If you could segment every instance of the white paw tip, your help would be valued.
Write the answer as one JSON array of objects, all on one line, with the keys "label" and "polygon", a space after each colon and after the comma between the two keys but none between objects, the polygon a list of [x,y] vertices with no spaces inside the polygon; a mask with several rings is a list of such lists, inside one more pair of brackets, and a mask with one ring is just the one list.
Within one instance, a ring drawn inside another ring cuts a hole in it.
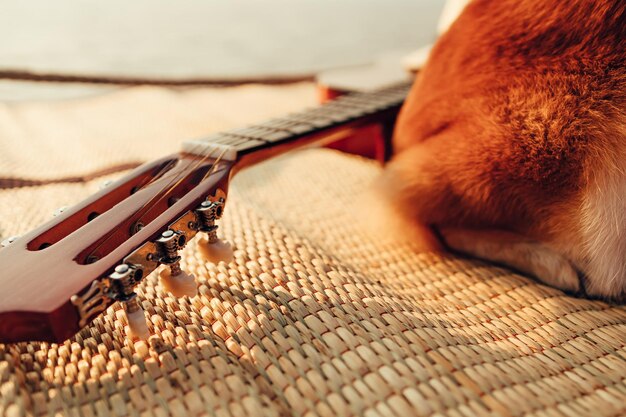
[{"label": "white paw tip", "polygon": [[194,275],[183,271],[181,271],[178,275],[172,276],[170,268],[164,268],[159,274],[161,282],[165,290],[176,297],[184,297],[182,296],[194,297],[197,293],[197,287]]}]

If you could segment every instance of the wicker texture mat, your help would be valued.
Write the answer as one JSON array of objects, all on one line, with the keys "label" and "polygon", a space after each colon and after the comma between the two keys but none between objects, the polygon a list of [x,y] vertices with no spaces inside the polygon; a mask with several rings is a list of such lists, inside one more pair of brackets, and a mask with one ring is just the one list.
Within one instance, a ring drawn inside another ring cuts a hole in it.
[{"label": "wicker texture mat", "polygon": [[[206,265],[196,257],[193,242],[184,252],[183,267],[197,275],[200,295],[193,299],[176,299],[164,293],[153,273],[138,289],[154,335],[148,342],[129,343],[124,334],[125,320],[115,306],[71,340],[61,345],[35,343],[0,346],[0,415],[143,416],[370,416],[570,416],[617,416],[626,413],[626,309],[572,297],[501,268],[479,262],[431,254],[415,254],[408,247],[383,242],[362,231],[353,214],[361,194],[380,171],[373,163],[327,150],[309,150],[278,159],[239,174],[232,185],[221,232],[236,248],[234,264]],[[99,180],[83,184],[67,184],[0,191],[0,235],[16,234],[39,223],[57,206],[95,191]]]},{"label": "wicker texture mat", "polygon": [[48,179],[80,175],[131,162],[152,160],[179,150],[181,141],[204,136],[210,133],[261,121],[315,104],[315,91],[310,82],[280,87],[271,87],[259,85],[236,87],[225,89],[216,88],[170,89],[155,87],[136,87],[86,99],[32,103],[0,103],[0,177]]}]

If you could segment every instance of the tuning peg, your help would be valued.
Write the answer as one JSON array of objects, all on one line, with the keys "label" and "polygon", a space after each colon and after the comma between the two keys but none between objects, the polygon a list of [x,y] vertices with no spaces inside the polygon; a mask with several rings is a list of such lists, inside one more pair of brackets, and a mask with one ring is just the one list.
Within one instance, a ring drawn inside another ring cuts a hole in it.
[{"label": "tuning peg", "polygon": [[170,266],[160,270],[159,277],[164,288],[164,289],[176,297],[184,297],[182,296],[194,297],[197,293],[197,286],[195,280],[195,276],[184,271],[178,267],[176,272],[174,267]]},{"label": "tuning peg", "polygon": [[128,326],[127,335],[131,340],[133,339],[146,340],[150,337],[150,333],[144,311],[142,307],[137,304],[138,308],[137,310],[131,312],[131,311],[126,310],[126,314],[128,322]]},{"label": "tuning peg", "polygon": [[124,264],[119,264],[109,277],[111,298],[121,302],[127,317],[128,325],[128,337],[134,339],[147,340],[150,335],[144,311],[137,299],[137,294],[133,291],[133,287],[143,278],[143,270],[134,265]]},{"label": "tuning peg", "polygon": [[216,264],[222,261],[228,263],[232,261],[234,257],[232,246],[227,242],[226,242],[216,237],[211,242],[211,234],[209,233],[198,238],[197,245],[200,256],[207,262],[215,263]]},{"label": "tuning peg", "polygon": [[197,287],[194,275],[187,273],[180,268],[180,257],[177,252],[184,247],[186,243],[186,238],[184,234],[170,230],[166,230],[156,242],[161,255],[159,261],[165,265],[165,269],[161,270],[159,276],[164,289],[177,297],[187,296],[194,297],[197,293]]},{"label": "tuning peg", "polygon": [[203,201],[199,208],[195,210],[199,225],[199,231],[204,233],[197,239],[198,251],[201,257],[207,262],[218,263],[222,261],[228,263],[233,260],[233,251],[230,244],[219,239],[217,235],[218,226],[214,223],[223,215],[224,199],[213,202],[209,201]]}]

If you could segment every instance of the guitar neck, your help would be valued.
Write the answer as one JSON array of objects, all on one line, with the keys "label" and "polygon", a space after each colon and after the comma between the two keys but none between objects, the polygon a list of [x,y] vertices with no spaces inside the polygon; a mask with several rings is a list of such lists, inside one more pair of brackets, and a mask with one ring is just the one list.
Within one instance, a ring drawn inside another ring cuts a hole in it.
[{"label": "guitar neck", "polygon": [[349,136],[362,127],[378,123],[393,123],[411,85],[408,81],[371,92],[349,93],[316,108],[302,111],[254,125],[214,134],[206,138],[188,141],[183,144],[183,153],[217,156],[227,152],[227,159],[236,161],[235,166],[238,170],[294,149],[312,145],[324,145],[338,141]]}]

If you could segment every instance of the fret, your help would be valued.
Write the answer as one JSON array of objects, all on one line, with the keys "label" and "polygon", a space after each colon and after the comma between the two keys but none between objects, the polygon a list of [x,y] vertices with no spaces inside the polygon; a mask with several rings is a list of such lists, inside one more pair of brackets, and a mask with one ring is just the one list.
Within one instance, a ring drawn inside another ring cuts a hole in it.
[{"label": "fret", "polygon": [[324,119],[329,120],[333,123],[342,123],[346,122],[349,118],[346,113],[340,109],[332,108],[320,107],[320,108],[312,110],[306,114]]},{"label": "fret", "polygon": [[332,102],[325,106],[320,109],[320,111],[329,112],[336,112],[344,114],[353,114],[359,116],[376,112],[376,105],[370,103],[368,104],[356,102],[338,101],[336,102]]},{"label": "fret", "polygon": [[264,127],[258,126],[251,126],[240,129],[232,130],[227,133],[231,134],[246,137],[254,139],[261,140],[268,142],[273,142],[288,138],[293,135],[291,133],[283,130],[272,129]]},{"label": "fret", "polygon": [[312,115],[307,112],[303,112],[301,113],[294,113],[286,116],[285,119],[297,122],[301,122],[305,123],[310,124],[317,129],[330,127],[333,123],[332,119],[328,118],[320,117],[316,117]]},{"label": "fret", "polygon": [[361,110],[364,112],[374,112],[377,105],[377,103],[373,103],[357,97],[345,97],[345,99],[340,98],[335,101],[330,103],[329,106],[334,105],[330,107],[347,108],[353,108]]},{"label": "fret", "polygon": [[208,142],[210,142],[222,144],[230,144],[230,143],[233,138],[233,137],[225,133],[216,133],[204,138],[201,139]]},{"label": "fret", "polygon": [[236,145],[234,145],[237,151],[239,152],[243,152],[261,147],[267,143],[259,140],[252,139],[248,139],[244,138],[246,140],[241,142]]},{"label": "fret", "polygon": [[[289,114],[283,117],[270,120],[262,123],[215,134],[203,139],[206,144],[214,143],[220,146],[224,145],[229,146],[243,155],[283,142],[290,141],[312,134],[318,133],[362,118],[376,115],[400,106],[409,91],[410,85],[407,83],[375,91],[347,94],[318,107]],[[196,153],[201,154],[208,152],[206,147]],[[188,145],[186,149],[192,153],[194,148]]]},{"label": "fret", "polygon": [[219,142],[212,142],[217,143],[234,147],[239,151],[244,151],[267,143],[260,140],[241,137],[233,136],[224,136],[223,140]]},{"label": "fret", "polygon": [[224,145],[233,148],[238,152],[245,152],[245,151],[267,145],[267,142],[255,139],[252,139],[240,136],[236,136],[223,133],[218,133],[201,139],[193,140],[183,143],[183,150],[188,153],[200,155],[204,155],[207,150],[207,145],[214,144],[217,146],[222,146]]},{"label": "fret", "polygon": [[353,97],[347,97],[341,101],[347,104],[347,105],[351,105],[358,106],[365,109],[375,110],[379,107],[384,106],[388,104],[389,100],[378,97],[372,97],[371,100],[364,97],[355,96]]},{"label": "fret", "polygon": [[[201,139],[199,140],[206,143],[213,143],[221,145],[225,145],[233,147],[238,151],[243,151],[257,147],[266,144],[266,142],[260,140],[248,138],[240,136],[232,135],[229,133],[217,133]],[[201,147],[198,144],[197,147]]]},{"label": "fret", "polygon": [[286,131],[296,135],[313,132],[316,128],[311,124],[300,122],[292,121],[285,119],[273,119],[258,125],[261,127],[265,127],[280,130]]}]

